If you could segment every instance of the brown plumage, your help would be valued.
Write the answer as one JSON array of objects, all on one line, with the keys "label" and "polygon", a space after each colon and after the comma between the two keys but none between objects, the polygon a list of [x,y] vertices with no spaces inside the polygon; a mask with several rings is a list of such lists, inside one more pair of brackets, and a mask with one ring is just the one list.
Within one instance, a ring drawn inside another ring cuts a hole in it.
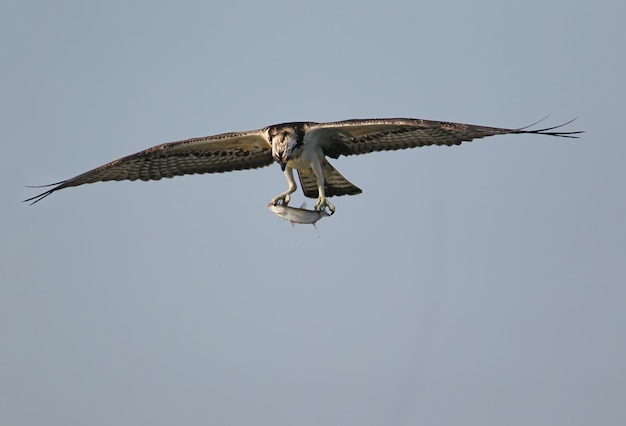
[{"label": "brown plumage", "polygon": [[[569,138],[577,138],[581,131],[564,132],[557,130],[571,122],[548,128],[530,130],[526,127],[515,129],[498,128],[447,122],[401,118],[388,119],[350,120],[326,123],[303,122],[279,124],[252,131],[229,133],[161,144],[111,162],[64,181],[44,186],[53,188],[23,201],[33,204],[61,189],[91,183],[114,180],[156,180],[189,174],[215,173],[264,167],[279,159],[291,186],[288,191],[273,199],[273,203],[288,202],[292,182],[288,175],[294,167],[298,170],[301,186],[306,197],[319,198],[317,208],[335,208],[325,200],[325,196],[354,195],[360,193],[360,189],[351,183],[329,164],[324,157],[337,158],[342,155],[356,155],[387,150],[397,150],[432,145],[456,146],[463,142],[495,135],[514,134],[537,134]],[[323,188],[326,194],[319,194],[318,188]],[[317,176],[316,168],[322,172],[323,176]]]}]

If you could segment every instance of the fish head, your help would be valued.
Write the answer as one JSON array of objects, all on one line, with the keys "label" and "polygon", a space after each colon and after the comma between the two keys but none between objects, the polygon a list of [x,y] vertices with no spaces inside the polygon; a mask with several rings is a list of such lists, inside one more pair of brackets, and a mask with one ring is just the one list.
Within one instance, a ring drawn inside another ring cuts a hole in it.
[{"label": "fish head", "polygon": [[284,205],[278,204],[269,203],[267,206],[269,210],[277,215],[281,216],[285,214],[286,212],[286,208]]}]

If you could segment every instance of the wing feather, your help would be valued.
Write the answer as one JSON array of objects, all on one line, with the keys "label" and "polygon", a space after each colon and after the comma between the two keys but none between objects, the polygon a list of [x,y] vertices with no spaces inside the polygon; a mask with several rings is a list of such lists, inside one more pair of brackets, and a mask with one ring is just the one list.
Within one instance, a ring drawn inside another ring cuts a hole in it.
[{"label": "wing feather", "polygon": [[148,181],[190,174],[217,173],[268,166],[273,162],[270,145],[264,130],[257,130],[248,132],[228,133],[161,144],[108,163],[67,180],[44,186],[52,188],[45,192],[23,201],[34,204],[56,191],[64,188],[105,181],[138,180]]},{"label": "wing feather", "polygon": [[[271,145],[268,138],[268,130],[274,125],[259,130],[224,134],[161,144],[111,162],[67,180],[44,186],[51,189],[24,201],[34,204],[59,189],[97,182],[115,180],[155,180],[189,174],[215,173],[263,167],[272,164]],[[456,146],[463,142],[495,135],[512,134],[540,134],[559,137],[577,138],[581,131],[559,131],[570,122],[556,126],[532,130],[528,127],[513,129],[480,126],[468,124],[405,118],[388,119],[349,120],[326,123],[306,122],[308,140],[318,143],[325,155],[334,158],[344,155],[356,155],[379,151],[404,149],[432,145]],[[305,171],[302,183],[312,195],[313,187]]]},{"label": "wing feather", "polygon": [[[322,166],[325,188],[325,196],[358,195],[363,191],[354,185],[343,176],[324,158]],[[298,172],[302,190],[305,196],[311,198],[318,198],[318,193],[317,180],[312,168],[306,169],[299,169]]]},{"label": "wing feather", "polygon": [[575,138],[580,132],[572,132],[552,131],[572,122],[543,129],[531,130],[524,128],[513,129],[490,127],[458,123],[404,118],[390,119],[350,120],[327,123],[311,123],[309,127],[312,137],[317,137],[326,155],[336,158],[340,155],[355,155],[387,150],[395,150],[434,145],[444,145],[449,146],[458,145],[463,142],[495,135],[510,134],[541,134],[562,137]]}]

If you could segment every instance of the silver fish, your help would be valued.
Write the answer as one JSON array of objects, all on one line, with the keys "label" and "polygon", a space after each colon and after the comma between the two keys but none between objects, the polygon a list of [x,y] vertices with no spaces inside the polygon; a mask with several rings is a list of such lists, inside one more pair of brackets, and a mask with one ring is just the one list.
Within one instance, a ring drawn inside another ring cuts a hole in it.
[{"label": "silver fish", "polygon": [[315,227],[317,221],[324,217],[330,216],[330,214],[323,210],[321,211],[304,209],[307,203],[303,203],[300,208],[291,207],[281,204],[277,204],[269,203],[267,207],[271,211],[280,217],[290,222],[293,227],[295,223],[302,224],[311,224]]}]

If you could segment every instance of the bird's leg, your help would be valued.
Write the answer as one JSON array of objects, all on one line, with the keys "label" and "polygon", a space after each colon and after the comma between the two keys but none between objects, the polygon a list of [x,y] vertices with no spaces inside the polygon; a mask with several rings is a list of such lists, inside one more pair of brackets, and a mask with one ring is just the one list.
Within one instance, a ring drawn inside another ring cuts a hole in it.
[{"label": "bird's leg", "polygon": [[285,167],[284,174],[288,183],[288,189],[284,192],[271,199],[271,203],[275,205],[279,204],[287,205],[290,200],[290,195],[297,190],[297,185],[294,179],[293,173],[293,169],[289,167]]},{"label": "bird's leg", "polygon": [[327,206],[330,211],[330,215],[334,214],[335,210],[335,206],[326,198],[325,193],[325,186],[323,173],[322,166],[320,162],[313,162],[312,167],[313,172],[316,176],[317,185],[318,189],[318,200],[315,206],[315,210],[319,211],[323,211]]}]

